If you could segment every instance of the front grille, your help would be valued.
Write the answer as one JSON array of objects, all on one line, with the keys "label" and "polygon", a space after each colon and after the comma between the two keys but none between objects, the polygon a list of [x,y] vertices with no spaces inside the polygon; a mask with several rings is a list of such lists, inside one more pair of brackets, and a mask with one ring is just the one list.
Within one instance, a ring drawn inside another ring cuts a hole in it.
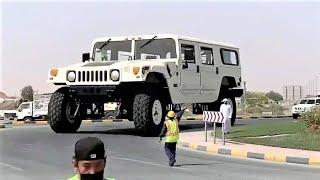
[{"label": "front grille", "polygon": [[106,69],[105,71],[99,70],[101,71],[78,71],[77,74],[77,78],[78,82],[106,82],[107,80],[108,75]]}]

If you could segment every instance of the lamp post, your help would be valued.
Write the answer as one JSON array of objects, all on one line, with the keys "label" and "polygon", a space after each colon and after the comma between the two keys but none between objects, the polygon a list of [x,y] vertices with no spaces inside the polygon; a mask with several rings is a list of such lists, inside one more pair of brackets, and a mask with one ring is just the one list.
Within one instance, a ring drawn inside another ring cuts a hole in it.
[{"label": "lamp post", "polygon": [[244,94],[243,93],[244,100],[244,104],[245,112],[245,116],[247,116],[247,107],[246,94],[246,81],[243,82]]}]

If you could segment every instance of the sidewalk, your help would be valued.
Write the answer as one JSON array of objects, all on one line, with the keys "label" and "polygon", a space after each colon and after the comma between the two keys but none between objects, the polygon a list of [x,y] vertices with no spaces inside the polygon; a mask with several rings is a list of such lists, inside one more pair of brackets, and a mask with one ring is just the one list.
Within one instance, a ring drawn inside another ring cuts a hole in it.
[{"label": "sidewalk", "polygon": [[[179,145],[185,147],[202,151],[206,151],[211,153],[229,155],[244,158],[251,158],[271,161],[302,164],[315,165],[320,166],[320,152],[316,151],[299,150],[295,149],[284,148],[264,146],[260,145],[246,144],[232,141],[228,140],[226,135],[226,141],[225,146],[221,145],[223,144],[221,139],[216,139],[216,144],[213,143],[213,137],[209,134],[213,131],[208,131],[208,142],[205,142],[205,131],[198,131],[196,132],[192,132],[180,133]],[[221,131],[217,131],[217,133],[221,133]]]},{"label": "sidewalk", "polygon": [[[236,119],[250,119],[265,118],[281,118],[292,117],[292,115],[259,115],[261,116],[254,115],[250,115],[246,116],[244,115],[242,116],[237,116]],[[203,119],[203,115],[201,114],[199,115],[186,116],[185,119],[190,120],[201,120]]]}]

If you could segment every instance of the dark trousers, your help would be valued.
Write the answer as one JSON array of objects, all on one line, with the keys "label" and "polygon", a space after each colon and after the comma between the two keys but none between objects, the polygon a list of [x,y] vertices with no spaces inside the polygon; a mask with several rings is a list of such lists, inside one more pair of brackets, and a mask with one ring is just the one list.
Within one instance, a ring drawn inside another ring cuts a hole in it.
[{"label": "dark trousers", "polygon": [[164,145],[165,152],[170,162],[174,161],[176,156],[176,144],[178,143],[174,142],[171,143],[165,142],[165,147]]}]

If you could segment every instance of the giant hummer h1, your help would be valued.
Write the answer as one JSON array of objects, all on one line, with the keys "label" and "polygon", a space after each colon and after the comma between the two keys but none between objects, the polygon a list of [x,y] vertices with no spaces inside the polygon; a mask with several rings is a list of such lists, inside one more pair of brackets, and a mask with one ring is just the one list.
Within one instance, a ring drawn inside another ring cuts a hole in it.
[{"label": "giant hummer h1", "polygon": [[232,45],[169,34],[153,35],[130,36],[98,38],[93,40],[91,52],[82,54],[82,63],[59,68],[53,68],[49,70],[48,83],[64,86],[56,90],[51,98],[48,109],[48,117],[51,128],[57,133],[74,132],[79,128],[82,120],[88,118],[101,118],[104,114],[104,102],[120,102],[123,109],[123,114],[129,121],[133,121],[136,128],[149,135],[156,135],[160,132],[167,111],[182,104],[193,103],[193,114],[201,114],[205,110],[219,111],[220,102],[223,98],[227,98],[231,104],[233,109],[232,124],[234,124],[236,113],[235,97],[240,97],[243,92],[241,86],[241,70],[239,58],[239,49]]}]

